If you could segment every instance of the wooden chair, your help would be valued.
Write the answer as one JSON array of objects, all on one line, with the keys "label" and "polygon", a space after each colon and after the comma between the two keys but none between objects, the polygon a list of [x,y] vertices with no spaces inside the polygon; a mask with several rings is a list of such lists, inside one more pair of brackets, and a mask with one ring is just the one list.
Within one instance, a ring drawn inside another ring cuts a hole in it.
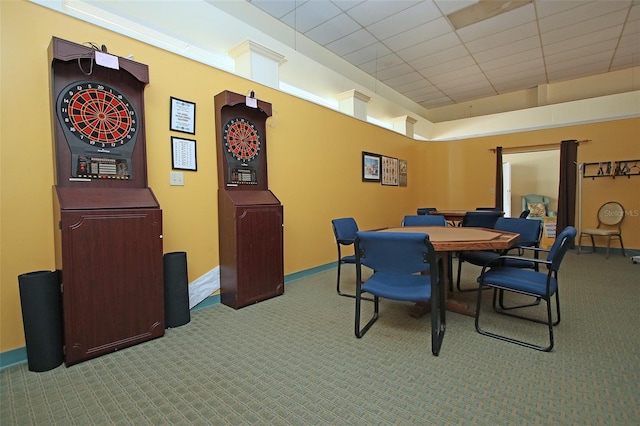
[{"label": "wooden chair", "polygon": [[601,206],[597,213],[598,224],[596,228],[585,229],[581,231],[579,244],[578,255],[582,250],[582,238],[588,235],[591,239],[592,245],[592,252],[596,252],[594,236],[601,237],[607,237],[607,241],[606,258],[608,259],[610,250],[611,240],[615,238],[619,240],[622,251],[622,255],[626,257],[621,232],[621,224],[625,216],[625,211],[622,205],[618,202],[610,201]]}]

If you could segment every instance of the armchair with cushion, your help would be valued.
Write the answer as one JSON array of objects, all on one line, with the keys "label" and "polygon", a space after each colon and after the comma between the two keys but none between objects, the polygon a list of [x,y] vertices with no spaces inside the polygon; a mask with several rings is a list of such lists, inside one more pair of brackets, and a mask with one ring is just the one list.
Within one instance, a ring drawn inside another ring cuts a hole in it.
[{"label": "armchair with cushion", "polygon": [[544,221],[544,216],[555,216],[555,212],[549,211],[550,198],[545,196],[536,194],[529,194],[522,196],[522,210],[529,210],[530,212],[527,218],[531,219],[533,218]]}]

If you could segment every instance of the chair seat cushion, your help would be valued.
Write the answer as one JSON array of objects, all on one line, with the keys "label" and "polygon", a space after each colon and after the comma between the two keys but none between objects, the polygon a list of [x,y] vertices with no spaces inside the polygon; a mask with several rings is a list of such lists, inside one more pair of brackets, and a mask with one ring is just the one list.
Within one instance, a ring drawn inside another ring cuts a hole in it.
[{"label": "chair seat cushion", "polygon": [[356,262],[356,260],[355,255],[350,255],[342,257],[341,262],[344,263],[355,264]]},{"label": "chair seat cushion", "polygon": [[[511,267],[498,267],[490,269],[478,278],[478,283],[482,282],[486,285],[494,286],[499,288],[510,289],[533,295],[544,297],[546,296],[546,285],[548,274],[527,269],[523,269]],[[552,275],[551,278],[549,296],[554,294],[557,290],[557,281]]]},{"label": "chair seat cushion", "polygon": [[586,229],[582,231],[582,234],[586,234],[604,236],[608,236],[619,235],[620,233],[619,231],[615,230],[599,229],[596,228],[592,229]]},{"label": "chair seat cushion", "polygon": [[399,275],[377,272],[368,278],[362,287],[362,290],[377,296],[388,299],[417,302],[430,300],[431,296],[431,277],[428,275]]},{"label": "chair seat cushion", "polygon": [[[498,253],[490,251],[464,251],[460,253],[460,260],[468,262],[478,266],[482,266],[486,265],[491,261],[499,257]],[[516,268],[525,268],[534,269],[534,262],[512,259],[505,259],[503,265]]]}]

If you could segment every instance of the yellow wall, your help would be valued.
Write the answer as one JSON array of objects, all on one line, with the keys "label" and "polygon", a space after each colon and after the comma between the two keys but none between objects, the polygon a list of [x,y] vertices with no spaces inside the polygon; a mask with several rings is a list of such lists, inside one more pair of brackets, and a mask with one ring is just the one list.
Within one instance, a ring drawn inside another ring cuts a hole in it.
[{"label": "yellow wall", "polygon": [[[145,90],[146,126],[149,184],[160,201],[164,219],[164,251],[187,251],[190,280],[196,279],[218,265],[217,183],[213,97],[225,89],[245,94],[254,89],[257,97],[273,104],[274,114],[267,127],[270,188],[283,203],[285,214],[285,275],[335,261],[335,247],[329,219],[353,215],[362,229],[398,225],[403,215],[414,213],[416,207],[434,205],[443,208],[471,208],[492,203],[494,155],[487,148],[557,141],[570,138],[595,140],[581,149],[580,161],[598,161],[603,157],[640,158],[637,141],[640,119],[453,142],[422,143],[265,87],[21,0],[0,2],[1,71],[0,90],[0,353],[24,346],[17,276],[26,272],[55,268],[52,190],[54,181],[47,49],[52,35],[78,43],[88,41],[107,45],[110,52],[123,56],[133,53],[136,60],[150,67],[150,83]],[[196,102],[198,172],[185,172],[185,187],[169,186],[170,157],[169,96]],[[409,187],[403,188],[361,182],[361,150],[408,159]],[[620,197],[626,208],[639,208],[629,193],[633,183],[636,192],[640,177],[628,181],[602,182],[621,191],[618,195],[605,188],[591,192]],[[640,237],[625,236],[628,247],[640,247]],[[592,205],[598,204],[598,196],[593,195]],[[628,233],[633,220],[625,224]]]}]

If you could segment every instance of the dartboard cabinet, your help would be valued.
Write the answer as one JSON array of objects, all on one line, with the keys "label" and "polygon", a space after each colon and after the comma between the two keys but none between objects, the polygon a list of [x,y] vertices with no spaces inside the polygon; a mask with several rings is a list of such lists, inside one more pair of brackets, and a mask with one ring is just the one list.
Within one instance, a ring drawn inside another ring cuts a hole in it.
[{"label": "dartboard cabinet", "polygon": [[158,202],[147,182],[144,113],[144,88],[149,81],[148,66],[117,56],[117,69],[96,64],[96,49],[54,37],[49,47],[52,117],[55,164],[55,185],[53,190],[56,257],[56,268],[60,270],[63,307],[64,361],[67,366],[164,335],[162,212]]},{"label": "dartboard cabinet", "polygon": [[221,303],[236,309],[280,295],[284,293],[283,254],[283,207],[279,200],[268,188],[266,137],[266,119],[272,115],[272,104],[254,98],[225,90],[214,97],[215,111],[218,177],[218,213]]}]

